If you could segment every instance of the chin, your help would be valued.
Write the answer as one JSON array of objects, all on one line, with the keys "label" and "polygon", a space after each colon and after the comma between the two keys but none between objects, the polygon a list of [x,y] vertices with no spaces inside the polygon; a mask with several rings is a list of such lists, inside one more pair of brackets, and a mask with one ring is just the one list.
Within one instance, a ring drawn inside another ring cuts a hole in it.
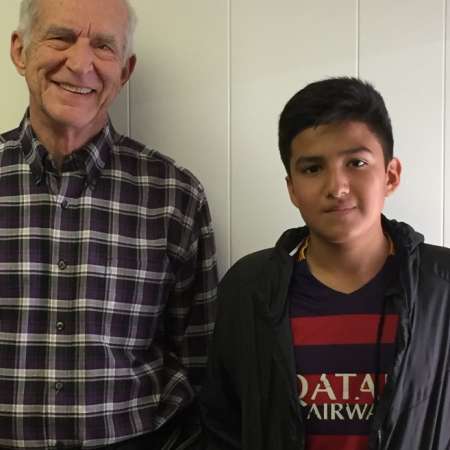
[{"label": "chin", "polygon": [[344,229],[340,230],[333,230],[317,231],[313,233],[321,239],[321,240],[326,242],[330,244],[340,245],[341,244],[345,244],[353,240],[358,237],[359,233],[354,229]]},{"label": "chin", "polygon": [[57,110],[49,111],[49,115],[52,121],[59,124],[61,127],[79,129],[83,129],[91,126],[98,121],[98,116],[91,112],[82,109],[68,108],[58,108]]}]

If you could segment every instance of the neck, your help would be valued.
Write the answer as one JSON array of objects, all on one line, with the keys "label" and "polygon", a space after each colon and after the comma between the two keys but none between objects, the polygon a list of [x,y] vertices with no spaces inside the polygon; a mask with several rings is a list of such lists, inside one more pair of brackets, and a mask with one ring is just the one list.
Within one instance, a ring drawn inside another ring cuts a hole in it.
[{"label": "neck", "polygon": [[343,292],[351,292],[361,287],[376,275],[384,264],[389,253],[389,242],[383,232],[380,222],[374,230],[352,241],[344,243],[330,243],[311,233],[310,242],[307,253],[307,261],[313,275],[328,286]]},{"label": "neck", "polygon": [[75,127],[61,126],[56,125],[52,122],[48,121],[42,122],[34,117],[30,108],[30,119],[31,125],[40,142],[41,142],[49,153],[56,167],[60,169],[63,163],[65,157],[84,146],[88,142],[103,128],[106,122],[101,124],[93,124],[80,129]]}]

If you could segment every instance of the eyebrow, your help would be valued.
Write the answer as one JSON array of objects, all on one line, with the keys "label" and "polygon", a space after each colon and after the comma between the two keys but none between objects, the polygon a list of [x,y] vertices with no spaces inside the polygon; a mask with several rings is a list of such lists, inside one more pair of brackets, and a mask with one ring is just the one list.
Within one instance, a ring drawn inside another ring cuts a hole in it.
[{"label": "eyebrow", "polygon": [[[75,41],[79,34],[73,29],[61,26],[54,25],[50,25],[46,31],[45,37],[57,36],[61,36],[69,39]],[[89,37],[89,39],[94,42],[98,42],[108,44],[113,46],[117,48],[117,42],[115,36],[111,34],[103,33],[96,33]]]},{"label": "eyebrow", "polygon": [[45,33],[45,37],[54,36],[56,35],[59,36],[61,35],[65,37],[70,37],[74,39],[76,39],[77,35],[75,31],[71,29],[64,27],[54,25],[50,25],[47,29]]},{"label": "eyebrow", "polygon": [[[340,156],[351,155],[359,153],[366,153],[373,154],[372,150],[366,147],[362,146],[361,147],[357,147],[341,150],[336,153]],[[295,165],[299,165],[304,164],[322,162],[325,158],[321,155],[314,155],[312,156],[301,156],[296,160]]]}]

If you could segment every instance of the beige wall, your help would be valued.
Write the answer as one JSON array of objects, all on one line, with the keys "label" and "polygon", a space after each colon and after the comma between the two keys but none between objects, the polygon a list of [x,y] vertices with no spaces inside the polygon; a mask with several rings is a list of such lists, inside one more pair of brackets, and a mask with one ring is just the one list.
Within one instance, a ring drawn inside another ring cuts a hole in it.
[{"label": "beige wall", "polygon": [[0,22],[0,95],[2,107],[0,107],[0,131],[4,131],[16,127],[18,122],[22,116],[27,103],[28,94],[24,80],[18,75],[9,58],[10,36],[18,21],[18,0],[0,0],[1,9]]},{"label": "beige wall", "polygon": [[[378,0],[317,0],[313,2],[302,0],[190,0],[132,0],[139,17],[136,44],[138,66],[134,77],[114,107],[113,118],[119,129],[171,156],[194,172],[202,181],[207,189],[216,230],[221,272],[243,254],[272,244],[284,229],[301,223],[298,213],[290,206],[285,189],[283,168],[278,156],[276,130],[278,116],[284,104],[292,94],[312,80],[335,75],[358,75],[374,83],[384,96],[393,120],[397,154],[403,161],[404,171],[401,189],[388,201],[385,210],[388,216],[407,221],[425,234],[428,242],[450,246],[450,195],[445,195],[450,190],[450,127],[446,118],[446,106],[450,103],[448,26],[450,19],[445,0]],[[6,107],[0,108],[0,129],[5,130],[17,125],[26,104],[26,88],[9,63],[8,48],[10,30],[15,26],[19,0],[0,0],[2,7],[0,45],[2,68],[0,75],[0,94]]]}]

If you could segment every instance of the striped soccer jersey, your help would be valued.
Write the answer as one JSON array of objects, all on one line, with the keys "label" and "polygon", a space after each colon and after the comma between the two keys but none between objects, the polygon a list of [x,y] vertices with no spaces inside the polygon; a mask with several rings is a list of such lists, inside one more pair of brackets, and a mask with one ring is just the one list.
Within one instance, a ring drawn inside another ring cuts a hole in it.
[{"label": "striped soccer jersey", "polygon": [[294,346],[299,400],[302,406],[307,438],[306,450],[366,450],[371,421],[374,413],[375,397],[382,392],[394,355],[398,315],[394,313],[391,305],[385,301],[384,293],[397,273],[395,256],[389,256],[382,270],[363,287],[349,294],[340,293],[324,285],[312,275],[303,256],[305,252],[301,251],[293,273],[289,293],[291,326]]}]

